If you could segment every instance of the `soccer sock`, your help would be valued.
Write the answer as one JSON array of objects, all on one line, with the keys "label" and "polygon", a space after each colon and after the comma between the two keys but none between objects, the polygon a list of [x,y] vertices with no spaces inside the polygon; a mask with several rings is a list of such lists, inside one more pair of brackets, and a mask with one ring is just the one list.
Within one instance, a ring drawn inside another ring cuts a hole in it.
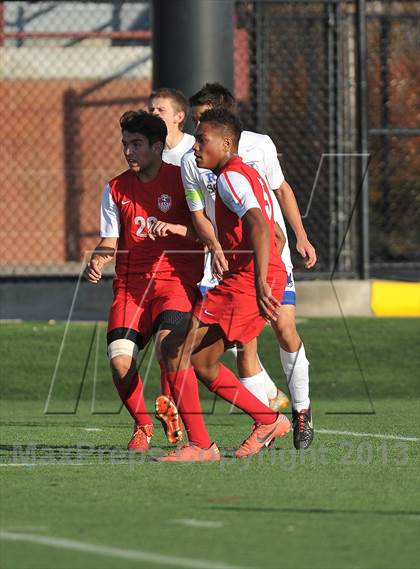
[{"label": "soccer sock", "polygon": [[263,403],[268,406],[268,398],[265,389],[265,371],[263,370],[255,375],[250,377],[242,378],[241,376],[240,380],[241,384],[247,388],[253,395]]},{"label": "soccer sock", "polygon": [[177,407],[187,432],[190,443],[205,449],[209,448],[212,444],[206,428],[202,414],[198,389],[198,383],[193,367],[173,372],[167,372],[166,376],[170,384],[172,393]]},{"label": "soccer sock", "polygon": [[277,418],[278,414],[272,411],[269,407],[265,405],[258,399],[245,387],[241,383],[229,369],[220,364],[218,377],[212,383],[208,389],[245,412],[253,418],[255,422],[266,424],[272,424]]},{"label": "soccer sock", "polygon": [[123,381],[114,381],[115,384],[120,397],[125,406],[135,421],[137,425],[149,425],[154,423],[147,411],[143,394],[143,384],[139,374],[136,373],[127,388],[127,383]]},{"label": "soccer sock", "polygon": [[257,355],[258,361],[264,373],[264,387],[266,395],[268,399],[273,399],[277,394],[277,387],[264,367],[258,355],[257,353]]},{"label": "soccer sock", "polygon": [[[263,395],[261,390],[259,386],[260,379],[259,374],[252,376],[248,378],[240,378],[241,383],[249,390],[259,399],[264,403],[268,405],[268,399],[276,397],[277,393],[277,387],[264,367],[257,353],[257,358],[260,365],[262,369],[263,375],[263,387],[265,395]],[[227,351],[231,352],[237,359],[238,348],[234,346]],[[251,381],[255,379],[255,382]]]},{"label": "soccer sock", "polygon": [[238,351],[238,349],[236,345],[235,345],[230,348],[228,348],[227,352],[229,352],[233,354],[236,360],[237,357]]},{"label": "soccer sock", "polygon": [[173,399],[170,384],[167,377],[167,374],[163,361],[159,361],[159,363],[161,371],[161,393],[166,396],[170,398],[171,400]]},{"label": "soccer sock", "polygon": [[310,408],[309,389],[309,362],[306,357],[304,345],[302,344],[297,352],[290,353],[280,348],[280,357],[284,372],[285,372],[292,401],[292,408],[298,411]]}]

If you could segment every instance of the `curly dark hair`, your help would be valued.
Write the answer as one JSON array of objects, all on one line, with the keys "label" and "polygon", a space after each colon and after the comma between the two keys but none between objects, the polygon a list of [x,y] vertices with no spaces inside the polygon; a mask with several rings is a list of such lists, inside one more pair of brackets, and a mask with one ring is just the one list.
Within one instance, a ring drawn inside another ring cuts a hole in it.
[{"label": "curly dark hair", "polygon": [[206,111],[200,116],[200,124],[205,123],[211,123],[223,127],[233,138],[237,146],[239,144],[239,140],[243,129],[240,119],[235,114],[224,108],[218,108],[213,108]]},{"label": "curly dark hair", "polygon": [[137,111],[127,111],[121,116],[120,121],[121,130],[133,133],[139,133],[146,137],[150,145],[151,145],[157,142],[162,142],[164,146],[165,144],[167,133],[167,128],[165,122],[160,117],[152,115],[145,111],[141,110]]}]

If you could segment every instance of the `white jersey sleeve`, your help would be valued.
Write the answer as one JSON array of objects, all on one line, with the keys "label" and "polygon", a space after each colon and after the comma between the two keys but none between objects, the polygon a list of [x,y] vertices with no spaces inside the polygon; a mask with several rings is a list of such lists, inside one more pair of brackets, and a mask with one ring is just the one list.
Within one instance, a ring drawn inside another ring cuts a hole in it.
[{"label": "white jersey sleeve", "polygon": [[199,171],[195,163],[194,153],[191,151],[183,155],[181,162],[181,175],[185,193],[186,200],[190,211],[197,211],[205,209],[205,198],[200,186],[200,178]]},{"label": "white jersey sleeve", "polygon": [[265,135],[264,161],[265,165],[265,175],[270,189],[275,190],[279,188],[285,179],[278,159],[277,150],[271,138],[267,135]]},{"label": "white jersey sleeve", "polygon": [[178,166],[180,166],[181,160],[183,155],[191,149],[195,141],[195,137],[184,132],[183,137],[179,143],[174,147],[170,149],[164,148],[162,155],[162,159],[164,162]]},{"label": "white jersey sleeve", "polygon": [[237,172],[232,171],[221,174],[218,179],[217,186],[219,196],[225,204],[232,212],[237,214],[241,219],[249,209],[256,208],[261,209],[257,199],[254,193],[251,185],[245,176]]},{"label": "white jersey sleeve", "polygon": [[118,238],[120,235],[120,216],[118,207],[112,197],[109,184],[107,184],[104,191],[101,204],[100,217],[100,236],[103,238],[110,237],[114,237]]}]

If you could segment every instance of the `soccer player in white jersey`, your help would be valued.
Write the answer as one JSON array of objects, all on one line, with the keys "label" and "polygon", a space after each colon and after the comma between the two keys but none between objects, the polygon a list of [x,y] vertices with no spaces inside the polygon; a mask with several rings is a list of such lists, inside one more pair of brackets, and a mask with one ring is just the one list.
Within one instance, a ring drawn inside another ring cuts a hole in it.
[{"label": "soccer player in white jersey", "polygon": [[[182,129],[188,115],[189,103],[181,91],[170,88],[162,88],[152,92],[149,98],[149,111],[163,119],[168,129],[167,141],[162,156],[164,162],[180,165],[182,156],[191,149],[195,141],[193,136],[183,133]],[[254,356],[255,365],[253,369],[259,369],[259,376],[264,375],[268,388],[268,396],[260,381],[260,376],[255,380],[254,373],[249,378],[246,373],[242,378],[243,384],[255,394],[265,404],[270,406],[273,410],[278,411],[288,406],[288,398],[274,383],[264,368],[258,367],[256,352]],[[212,278],[208,268],[199,287],[202,292],[210,287],[202,285]],[[232,349],[236,356],[236,348]],[[159,397],[156,404],[158,407]],[[214,280],[213,285],[218,281]],[[238,373],[241,373],[241,366]]]},{"label": "soccer player in white jersey", "polygon": [[169,88],[161,88],[152,92],[148,102],[149,112],[160,117],[165,123],[167,127],[168,133],[165,146],[162,155],[162,160],[167,163],[179,166],[183,155],[192,148],[195,138],[191,135],[182,131],[188,116],[189,104],[184,94],[180,90]]},{"label": "soccer player in white jersey", "polygon": [[[309,393],[309,363],[306,357],[304,346],[296,329],[295,318],[295,307],[296,297],[289,246],[287,240],[281,255],[288,274],[288,279],[280,311],[276,333],[280,349],[280,358],[287,380],[292,402],[294,445],[298,450],[308,448],[313,439],[313,429]],[[272,203],[276,205],[275,220],[287,236],[282,210],[296,235],[298,251],[305,260],[305,266],[308,270],[316,264],[316,252],[307,237],[293,191],[285,179],[278,160],[276,148],[270,137],[245,130],[240,137],[238,153],[245,163],[252,166],[264,177],[276,198]],[[215,285],[214,277],[221,278],[228,266],[215,233],[215,175],[209,170],[197,168],[194,153],[190,151],[181,159],[181,171],[187,200],[197,234],[212,254],[213,268],[208,269],[202,284],[210,287]],[[264,389],[267,397],[273,396],[276,386],[268,381],[256,356],[256,342],[253,341],[238,354],[238,370],[244,383],[258,398],[262,399],[261,392]],[[207,83],[202,89],[189,99],[193,121],[198,125],[201,114],[209,108],[222,107],[236,113],[236,102],[232,94],[223,86],[217,83]]]}]

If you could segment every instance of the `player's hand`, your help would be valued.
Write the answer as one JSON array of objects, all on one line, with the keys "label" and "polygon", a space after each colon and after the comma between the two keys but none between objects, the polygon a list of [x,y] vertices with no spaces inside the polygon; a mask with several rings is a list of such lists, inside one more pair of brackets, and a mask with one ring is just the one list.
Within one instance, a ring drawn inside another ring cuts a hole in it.
[{"label": "player's hand", "polygon": [[222,249],[219,247],[215,247],[213,248],[209,248],[211,255],[212,275],[220,281],[223,277],[223,273],[228,271],[229,267],[228,262],[226,259]]},{"label": "player's hand", "polygon": [[89,282],[94,283],[98,283],[102,276],[102,264],[99,259],[94,257],[90,261],[86,267],[84,271],[84,276]]},{"label": "player's hand", "polygon": [[306,237],[297,239],[296,248],[304,260],[304,265],[307,270],[313,268],[316,263],[317,259],[316,251],[315,249]]},{"label": "player's hand", "polygon": [[157,237],[165,237],[169,235],[173,235],[177,234],[176,227],[178,227],[174,224],[167,223],[163,221],[157,220],[149,230],[148,233],[148,237],[153,240]]},{"label": "player's hand", "polygon": [[267,321],[276,321],[278,316],[281,304],[271,293],[271,289],[266,283],[262,283],[256,286],[257,303],[259,307],[260,313]]}]

